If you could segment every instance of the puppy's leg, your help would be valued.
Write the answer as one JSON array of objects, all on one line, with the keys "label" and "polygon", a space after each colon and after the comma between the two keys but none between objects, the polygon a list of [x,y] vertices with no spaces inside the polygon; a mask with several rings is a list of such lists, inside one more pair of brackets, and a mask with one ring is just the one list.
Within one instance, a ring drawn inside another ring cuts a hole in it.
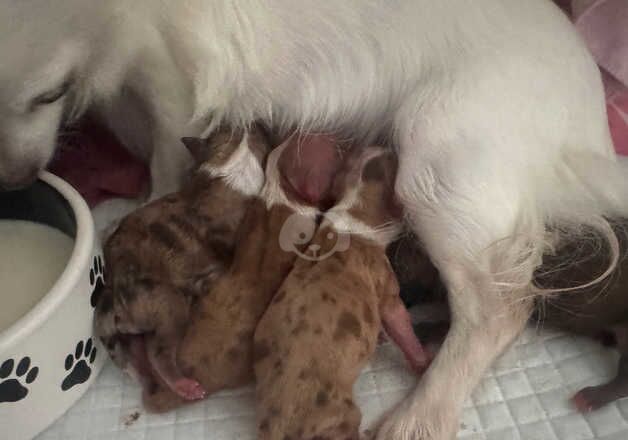
[{"label": "puppy's leg", "polygon": [[185,333],[189,312],[189,304],[179,292],[167,286],[160,285],[153,289],[152,303],[147,305],[153,320],[154,332],[145,335],[147,356],[153,369],[157,374],[167,385],[171,389],[180,396],[187,400],[196,400],[204,398],[206,394],[201,384],[195,380],[187,377],[180,370],[177,360],[178,349]]},{"label": "puppy's leg", "polygon": [[628,396],[628,325],[621,325],[614,328],[614,334],[617,341],[617,346],[621,354],[616,377],[606,384],[586,388],[580,391],[573,397],[573,401],[577,408],[582,412],[587,412],[598,409],[614,401]]},{"label": "puppy's leg", "polygon": [[399,296],[399,288],[394,274],[391,270],[389,280],[384,286],[385,291],[381,293],[380,314],[383,326],[386,333],[402,351],[412,369],[418,373],[422,373],[428,365],[429,359],[420,342],[414,332],[410,316],[408,311]]},{"label": "puppy's leg", "polygon": [[485,166],[496,165],[492,163],[479,164],[481,157],[470,163],[467,158],[448,157],[446,149],[436,151],[435,159],[404,160],[402,147],[397,192],[408,211],[410,222],[416,234],[424,243],[448,290],[452,321],[450,330],[441,348],[416,389],[383,424],[378,433],[378,440],[449,440],[455,438],[463,404],[492,362],[522,330],[531,312],[531,301],[526,299],[530,279],[537,259],[535,255],[519,264],[526,247],[516,241],[519,236],[535,238],[535,229],[516,234],[519,215],[517,184],[509,189],[505,182],[487,186]]}]

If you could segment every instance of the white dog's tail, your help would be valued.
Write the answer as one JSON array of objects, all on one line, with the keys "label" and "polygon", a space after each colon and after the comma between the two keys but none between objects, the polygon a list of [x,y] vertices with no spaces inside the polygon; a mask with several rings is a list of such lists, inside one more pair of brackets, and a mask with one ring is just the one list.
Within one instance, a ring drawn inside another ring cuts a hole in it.
[{"label": "white dog's tail", "polygon": [[621,217],[628,218],[628,157],[617,156],[616,161],[603,156],[584,152],[571,152],[564,158],[565,170],[560,177],[561,189],[557,192],[563,200],[555,200],[559,215],[561,205],[569,211],[563,214],[572,215],[578,213],[582,215],[602,215],[610,217]]},{"label": "white dog's tail", "polygon": [[[558,240],[583,240],[583,232],[590,238],[604,241],[599,248],[610,250],[609,263],[605,271],[586,284],[568,288],[543,290],[543,294],[559,293],[570,291],[578,291],[592,286],[606,279],[615,270],[620,259],[620,247],[616,229],[609,223],[609,219],[628,219],[628,157],[617,157],[617,160],[588,152],[571,152],[563,159],[563,168],[556,173],[558,191],[553,191],[549,194],[541,196],[547,217],[547,224],[553,227],[554,238]],[[550,244],[557,241],[549,239]]]}]

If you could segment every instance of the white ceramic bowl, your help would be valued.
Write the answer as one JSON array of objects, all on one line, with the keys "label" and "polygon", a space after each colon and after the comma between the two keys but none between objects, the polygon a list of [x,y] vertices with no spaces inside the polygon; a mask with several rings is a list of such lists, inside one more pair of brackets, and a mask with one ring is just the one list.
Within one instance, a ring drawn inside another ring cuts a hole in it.
[{"label": "white ceramic bowl", "polygon": [[[73,237],[75,241],[73,252],[62,274],[47,294],[25,315],[10,327],[0,333],[0,438],[14,440],[31,439],[51,424],[81,397],[100,371],[106,356],[92,335],[93,308],[90,297],[103,287],[103,265],[100,246],[95,236],[92,216],[84,200],[71,186],[50,173],[42,172],[38,181],[28,189],[0,194],[0,217],[34,221],[52,226]],[[1,292],[1,296],[20,292]]]}]

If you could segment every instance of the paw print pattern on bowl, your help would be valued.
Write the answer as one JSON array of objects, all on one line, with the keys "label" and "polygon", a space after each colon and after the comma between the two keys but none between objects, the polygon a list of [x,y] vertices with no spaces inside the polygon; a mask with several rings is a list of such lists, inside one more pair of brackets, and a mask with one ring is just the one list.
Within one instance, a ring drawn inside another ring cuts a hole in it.
[{"label": "paw print pattern on bowl", "polygon": [[61,388],[63,391],[67,391],[77,385],[84,383],[90,378],[92,371],[91,365],[94,363],[97,355],[97,349],[93,344],[92,338],[88,338],[83,344],[83,341],[79,341],[76,346],[75,351],[76,352],[68,354],[65,360],[65,369],[68,373],[61,384]]},{"label": "paw print pattern on bowl", "polygon": [[94,306],[95,308],[101,295],[104,287],[104,265],[101,256],[94,256],[92,266],[90,270],[89,277],[90,284],[92,291],[90,298],[90,302],[93,308]]},{"label": "paw print pattern on bowl", "polygon": [[[0,368],[0,403],[7,403],[17,402],[27,397],[29,391],[27,386],[34,382],[38,376],[39,368],[35,366],[31,367],[31,361],[30,357],[24,357],[19,362],[14,372],[15,363],[13,359],[9,359],[3,362]],[[15,377],[10,377],[13,372]]]}]

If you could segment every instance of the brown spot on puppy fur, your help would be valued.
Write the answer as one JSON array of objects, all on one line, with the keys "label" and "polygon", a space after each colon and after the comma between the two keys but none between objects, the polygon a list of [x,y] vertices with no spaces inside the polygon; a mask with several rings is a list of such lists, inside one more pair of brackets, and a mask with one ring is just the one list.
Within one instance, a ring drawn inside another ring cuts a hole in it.
[{"label": "brown spot on puppy fur", "polygon": [[254,345],[253,361],[258,362],[266,358],[270,353],[270,349],[267,342],[265,341],[257,341]]},{"label": "brown spot on puppy fur", "polygon": [[[332,440],[358,439],[361,415],[352,398],[354,382],[373,351],[383,322],[414,366],[424,368],[426,361],[420,345],[414,335],[408,315],[398,295],[398,287],[385,253],[386,246],[394,237],[358,231],[350,234],[350,245],[347,251],[332,253],[324,259],[314,262],[299,259],[282,285],[286,297],[280,302],[271,304],[256,328],[255,339],[272,343],[268,358],[255,363],[256,389],[259,411],[263,414],[267,408],[279,406],[285,410],[271,425],[269,431],[259,436],[260,440],[281,440],[286,436],[297,439],[328,439]],[[357,189],[358,193],[356,204],[350,208],[353,217],[344,219],[349,226],[358,215],[365,226],[374,228],[384,223],[394,224],[400,219],[378,200],[392,193],[393,179],[364,179],[359,168],[357,173],[348,172],[358,180],[345,182],[344,188]],[[291,311],[297,310],[306,309],[307,322],[312,331],[291,333],[294,327],[285,319]],[[333,226],[322,221],[310,243],[320,246],[322,255],[332,248],[327,236]],[[269,358],[283,360],[283,373],[281,377],[273,373]],[[386,162],[384,169],[389,167],[387,155],[379,154],[377,159]],[[331,211],[339,216],[347,215],[347,210]]]},{"label": "brown spot on puppy fur", "polygon": [[269,423],[268,419],[265,419],[261,421],[259,425],[259,429],[262,431],[268,431],[269,429]]},{"label": "brown spot on puppy fur", "polygon": [[343,311],[340,316],[337,322],[336,333],[335,331],[334,338],[335,340],[339,340],[349,335],[351,335],[356,338],[360,338],[361,334],[361,326],[360,322],[357,318],[353,313],[347,311]]},{"label": "brown spot on puppy fur", "polygon": [[317,406],[321,407],[327,405],[329,402],[329,397],[326,391],[321,390],[317,393],[315,402]]},{"label": "brown spot on puppy fur", "polygon": [[286,291],[284,290],[280,290],[275,296],[273,299],[273,303],[278,303],[282,301],[285,297],[286,295]]},{"label": "brown spot on puppy fur", "polygon": [[[202,387],[192,379],[184,377],[176,359],[176,353],[191,314],[190,308],[196,297],[205,295],[230,264],[237,230],[255,192],[261,188],[263,173],[261,162],[245,161],[247,169],[239,169],[236,163],[229,172],[239,175],[246,171],[253,180],[260,180],[259,188],[251,186],[245,188],[222,171],[223,159],[228,161],[234,153],[257,156],[269,152],[270,146],[264,141],[244,143],[223,142],[227,132],[219,132],[217,136],[189,141],[194,144],[197,169],[180,191],[149,203],[126,217],[104,245],[105,260],[107,264],[106,287],[96,307],[95,318],[95,331],[97,336],[104,340],[113,359],[121,368],[136,370],[146,388],[154,386],[155,381],[167,386],[186,399],[195,399],[203,396]],[[166,408],[170,403],[159,395],[155,402],[158,407]],[[220,161],[215,160],[214,149],[219,149],[222,155]]]},{"label": "brown spot on puppy fur", "polygon": [[177,235],[167,226],[159,222],[154,222],[148,225],[149,233],[153,235],[166,249],[175,251],[180,252],[184,249]]},{"label": "brown spot on puppy fur", "polygon": [[364,320],[367,324],[371,325],[374,324],[374,318],[373,313],[369,305],[365,303],[363,305],[363,314]]},{"label": "brown spot on puppy fur", "polygon": [[227,355],[233,362],[237,362],[242,355],[239,345],[235,347],[233,347],[227,351]]},{"label": "brown spot on puppy fur", "polygon": [[308,331],[310,327],[308,323],[308,322],[303,319],[301,319],[301,320],[297,326],[291,331],[291,334],[295,336],[299,335],[301,333]]}]

